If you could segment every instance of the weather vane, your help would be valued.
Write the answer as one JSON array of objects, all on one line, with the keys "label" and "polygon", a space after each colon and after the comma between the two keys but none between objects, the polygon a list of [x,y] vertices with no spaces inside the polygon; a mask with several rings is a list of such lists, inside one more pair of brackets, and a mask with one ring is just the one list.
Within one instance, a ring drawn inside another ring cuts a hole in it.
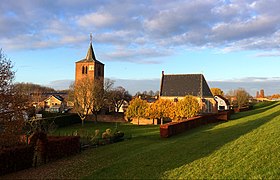
[{"label": "weather vane", "polygon": [[92,43],[92,33],[90,33],[90,43]]}]

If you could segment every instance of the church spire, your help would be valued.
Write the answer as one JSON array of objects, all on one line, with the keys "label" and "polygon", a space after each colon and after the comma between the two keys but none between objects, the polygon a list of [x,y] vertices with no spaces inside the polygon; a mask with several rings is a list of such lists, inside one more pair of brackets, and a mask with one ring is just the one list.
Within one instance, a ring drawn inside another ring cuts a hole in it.
[{"label": "church spire", "polygon": [[94,52],[92,45],[92,33],[90,33],[90,45],[86,56],[86,60],[89,61],[95,61],[96,60]]}]

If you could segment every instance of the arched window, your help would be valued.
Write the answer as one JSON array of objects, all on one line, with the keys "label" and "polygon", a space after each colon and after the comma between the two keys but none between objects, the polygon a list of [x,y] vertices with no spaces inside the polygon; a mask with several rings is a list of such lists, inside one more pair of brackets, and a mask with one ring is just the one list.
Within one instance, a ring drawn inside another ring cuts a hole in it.
[{"label": "arched window", "polygon": [[87,65],[85,69],[85,74],[87,74],[88,70],[88,69]]},{"label": "arched window", "polygon": [[85,67],[83,65],[82,70],[82,74],[86,73],[85,72]]}]

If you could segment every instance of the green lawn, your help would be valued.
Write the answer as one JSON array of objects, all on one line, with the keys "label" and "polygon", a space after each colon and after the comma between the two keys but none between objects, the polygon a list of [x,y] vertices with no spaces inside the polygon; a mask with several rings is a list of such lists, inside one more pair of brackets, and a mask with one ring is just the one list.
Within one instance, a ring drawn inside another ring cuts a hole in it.
[{"label": "green lawn", "polygon": [[[128,134],[131,134],[132,139],[117,143],[87,150],[78,155],[66,158],[40,167],[36,169],[31,169],[9,175],[5,178],[64,178],[115,179],[183,179],[187,178],[196,179],[212,178],[219,179],[223,178],[232,179],[254,178],[277,179],[280,177],[280,143],[279,139],[280,135],[280,103],[267,103],[257,105],[252,111],[239,113],[232,116],[232,120],[228,122],[211,124],[203,126],[167,139],[161,139],[159,135],[159,126],[140,126],[124,124],[118,124],[118,128]],[[97,129],[104,130],[108,128],[114,129],[115,124],[101,123],[96,124],[92,123],[87,123],[84,128],[91,132]],[[69,133],[82,126],[76,125],[68,128],[59,129],[56,133]]]}]

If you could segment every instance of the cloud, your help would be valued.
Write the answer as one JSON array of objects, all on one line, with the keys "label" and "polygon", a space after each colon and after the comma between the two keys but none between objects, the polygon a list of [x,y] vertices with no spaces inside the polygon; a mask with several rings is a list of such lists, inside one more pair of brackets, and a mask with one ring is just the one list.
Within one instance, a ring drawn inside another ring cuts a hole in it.
[{"label": "cloud", "polygon": [[247,78],[235,79],[219,81],[210,81],[208,82],[210,87],[216,87],[220,88],[225,92],[239,88],[243,88],[247,91],[253,96],[255,96],[257,91],[260,91],[260,89],[264,89],[266,95],[270,95],[278,93],[279,95],[280,91],[280,87],[279,80],[280,82],[280,77],[272,77],[268,78],[264,77],[245,77]]},{"label": "cloud", "polygon": [[53,88],[56,90],[62,90],[69,89],[69,86],[75,81],[73,80],[65,79],[67,80],[59,80],[48,82],[50,83],[45,85],[45,86]]},{"label": "cloud", "polygon": [[112,26],[117,23],[116,18],[112,15],[108,13],[90,13],[92,14],[87,14],[83,16],[78,18],[77,23],[77,24],[81,26],[86,27],[90,25],[95,26],[97,28],[105,28],[109,26]]},{"label": "cloud", "polygon": [[258,53],[254,56],[257,57],[279,57],[280,56],[280,52],[265,52],[263,53]]},{"label": "cloud", "polygon": [[[247,77],[239,79],[233,79],[217,81],[213,81],[209,80],[208,84],[210,88],[215,87],[220,88],[226,93],[233,89],[243,88],[247,91],[253,96],[255,96],[257,91],[264,89],[265,95],[280,94],[280,77]],[[128,90],[130,94],[134,95],[138,92],[149,91],[151,90],[155,92],[160,90],[160,78],[150,79],[122,79],[110,78],[115,81],[114,86],[115,87],[121,86]],[[45,86],[51,87],[57,90],[61,90],[68,89],[71,83],[75,81],[66,79],[67,80],[60,80],[52,81]]]},{"label": "cloud", "polygon": [[121,60],[125,60],[131,62],[138,63],[153,64],[157,64],[162,63],[156,60],[152,60],[153,57],[157,57],[166,56],[171,52],[167,50],[163,50],[152,48],[145,47],[139,48],[131,48],[127,49],[124,47],[118,47],[112,52],[107,54],[106,59],[110,59],[118,61]]},{"label": "cloud", "polygon": [[110,1],[97,1],[87,0],[81,1],[75,0],[71,1],[63,0],[58,0],[51,3],[45,0],[40,1],[32,0],[28,1],[20,0],[11,0],[2,4],[0,8],[0,43],[4,49],[27,49],[67,47],[76,47],[88,40],[88,34],[93,31],[95,43],[102,45],[109,45],[113,50],[121,47],[129,52],[115,52],[107,51],[104,55],[110,57],[123,58],[130,61],[127,57],[144,51],[143,49],[152,47],[159,51],[147,52],[145,57],[160,57],[163,55],[169,56],[170,52],[163,54],[157,52],[168,50],[172,47],[174,52],[177,48],[200,48],[204,47],[221,49],[225,52],[231,51],[250,50],[259,50],[265,52],[273,50],[279,53],[280,49],[280,13],[279,9],[280,3],[278,0],[219,1],[213,0],[201,0],[191,1],[185,0],[163,1],[122,0]]}]

